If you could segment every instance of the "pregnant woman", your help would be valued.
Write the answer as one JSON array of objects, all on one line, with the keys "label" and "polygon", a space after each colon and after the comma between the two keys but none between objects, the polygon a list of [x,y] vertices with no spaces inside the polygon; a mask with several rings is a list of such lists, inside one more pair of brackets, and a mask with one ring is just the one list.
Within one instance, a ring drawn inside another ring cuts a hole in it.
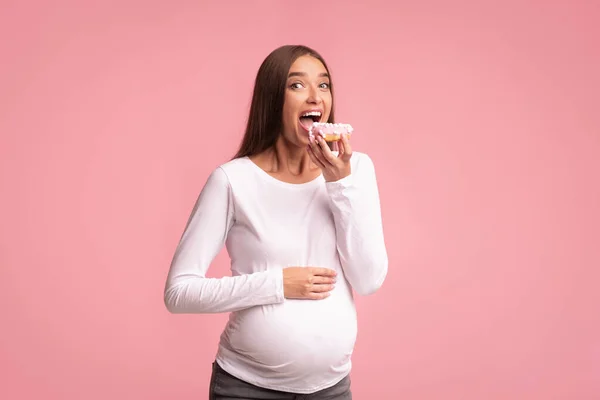
[{"label": "pregnant woman", "polygon": [[[309,133],[313,122],[334,122],[334,100],[332,78],[326,63],[316,51],[305,46],[283,46],[270,53],[260,66],[256,79],[245,135],[235,157],[212,171],[198,197],[176,250],[168,274],[164,295],[166,307],[171,313],[231,313],[220,339],[210,383],[210,399],[312,399],[351,400],[350,382],[351,358],[357,334],[357,320],[353,294],[367,295],[379,290],[387,274],[388,261],[383,232],[378,189],[373,162],[366,154],[351,150],[349,136],[342,134],[333,151],[321,136]],[[225,245],[231,260],[231,276],[206,278],[207,269]]]}]

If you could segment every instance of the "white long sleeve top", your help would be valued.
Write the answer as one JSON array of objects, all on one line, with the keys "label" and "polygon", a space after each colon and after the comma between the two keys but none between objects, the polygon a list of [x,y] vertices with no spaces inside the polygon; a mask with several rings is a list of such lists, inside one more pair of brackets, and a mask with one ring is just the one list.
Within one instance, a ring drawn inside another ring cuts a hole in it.
[{"label": "white long sleeve top", "polygon": [[[167,278],[164,295],[166,307],[171,313],[231,313],[220,339],[216,360],[223,369],[242,380],[264,388],[297,393],[311,393],[335,385],[351,371],[351,358],[357,334],[357,321],[352,289],[363,296],[374,293],[382,284],[387,274],[388,261],[384,238],[377,182],[373,162],[366,154],[354,151],[351,160],[351,175],[336,182],[326,182],[322,176],[303,184],[286,183],[271,176],[246,157],[238,158],[221,165],[211,173],[195,204],[174,255]],[[321,300],[285,299],[282,269],[290,266],[311,266],[331,268],[338,272],[336,285],[328,298]],[[206,278],[207,270],[225,244],[231,260],[232,277]]]}]

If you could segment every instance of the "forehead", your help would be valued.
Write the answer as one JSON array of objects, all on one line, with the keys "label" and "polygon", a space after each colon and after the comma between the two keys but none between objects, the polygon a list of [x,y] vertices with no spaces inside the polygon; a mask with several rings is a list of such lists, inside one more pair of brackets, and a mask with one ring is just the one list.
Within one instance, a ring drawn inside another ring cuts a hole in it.
[{"label": "forehead", "polygon": [[305,55],[298,58],[294,62],[290,68],[289,72],[289,76],[306,75],[313,77],[324,76],[328,76],[327,70],[323,64],[317,59],[309,55]]}]

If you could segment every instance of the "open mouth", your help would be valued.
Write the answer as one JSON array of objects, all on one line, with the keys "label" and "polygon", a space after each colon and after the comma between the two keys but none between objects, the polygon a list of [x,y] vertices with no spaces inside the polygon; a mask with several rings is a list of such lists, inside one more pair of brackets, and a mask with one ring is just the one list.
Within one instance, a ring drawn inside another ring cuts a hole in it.
[{"label": "open mouth", "polygon": [[320,111],[311,111],[301,114],[299,120],[302,127],[307,131],[309,131],[311,126],[315,122],[320,122],[322,116],[322,112]]}]

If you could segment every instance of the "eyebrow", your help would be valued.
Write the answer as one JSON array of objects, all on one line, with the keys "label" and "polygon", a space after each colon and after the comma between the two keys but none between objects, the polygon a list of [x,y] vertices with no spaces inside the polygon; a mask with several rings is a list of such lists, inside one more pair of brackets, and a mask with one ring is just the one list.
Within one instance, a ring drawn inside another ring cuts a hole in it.
[{"label": "eyebrow", "polygon": [[[295,76],[299,76],[306,77],[307,75],[307,73],[303,72],[290,72],[288,76],[288,78],[294,77]],[[325,77],[329,78],[329,74],[325,72],[320,74],[319,73],[319,77]]]}]

